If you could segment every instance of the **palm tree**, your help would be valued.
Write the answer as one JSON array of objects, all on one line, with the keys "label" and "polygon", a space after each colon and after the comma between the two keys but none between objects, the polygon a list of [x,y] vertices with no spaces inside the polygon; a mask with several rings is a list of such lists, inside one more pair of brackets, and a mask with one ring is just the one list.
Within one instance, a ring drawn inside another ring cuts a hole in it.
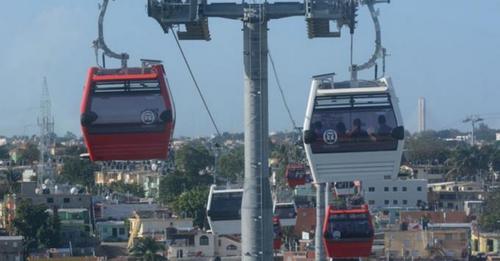
[{"label": "palm tree", "polygon": [[141,260],[148,261],[166,260],[166,258],[156,253],[165,250],[164,245],[158,243],[151,237],[146,237],[144,238],[138,238],[134,245],[128,250],[132,256],[139,257]]}]

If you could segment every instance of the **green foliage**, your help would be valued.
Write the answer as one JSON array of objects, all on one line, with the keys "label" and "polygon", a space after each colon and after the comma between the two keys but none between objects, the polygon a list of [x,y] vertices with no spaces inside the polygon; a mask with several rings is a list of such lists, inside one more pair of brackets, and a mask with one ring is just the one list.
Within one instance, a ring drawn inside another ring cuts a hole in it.
[{"label": "green foliage", "polygon": [[479,223],[482,230],[487,231],[492,231],[500,229],[500,204],[497,202],[500,202],[500,190],[496,190],[498,191],[489,192],[486,199],[483,207],[484,211],[479,220]]},{"label": "green foliage", "polygon": [[94,171],[95,167],[90,161],[86,160],[82,160],[78,157],[70,157],[64,161],[64,165],[61,174],[60,178],[64,181],[73,184],[79,184],[87,187],[88,188],[93,189],[95,184],[94,175]]},{"label": "green foliage", "polygon": [[56,214],[52,217],[48,214],[46,205],[34,205],[27,200],[23,200],[19,204],[16,210],[16,217],[13,222],[13,224],[18,233],[24,237],[28,250],[30,250],[42,247],[57,247],[60,239],[60,222]]},{"label": "green foliage", "polygon": [[143,186],[139,184],[127,184],[122,181],[112,182],[108,187],[108,188],[115,192],[123,193],[124,194],[129,193],[137,197],[144,197],[145,193]]},{"label": "green foliage", "polygon": [[159,188],[159,201],[165,204],[169,204],[176,200],[176,198],[184,192],[190,190],[195,187],[202,186],[208,186],[212,180],[211,176],[205,175],[191,176],[179,171],[175,171],[175,172],[161,178]]},{"label": "green foliage", "polygon": [[38,149],[37,145],[33,143],[28,143],[25,148],[21,149],[20,152],[18,159],[18,161],[22,161],[30,163],[32,163],[35,161],[39,160],[40,152]]},{"label": "green foliage", "polygon": [[133,246],[129,249],[129,253],[133,256],[138,257],[145,261],[167,260],[166,258],[158,254],[158,252],[166,250],[165,249],[164,245],[156,242],[153,238],[149,237],[143,238],[138,238]]},{"label": "green foliage", "polygon": [[204,170],[208,167],[212,167],[214,162],[213,157],[210,153],[206,147],[201,144],[197,143],[189,143],[179,148],[175,153],[175,162],[177,169],[185,173],[190,176],[196,176],[200,174]]},{"label": "green foliage", "polygon": [[[17,182],[22,179],[22,174],[20,170],[16,170],[12,168],[8,168],[8,169],[1,171],[0,172],[0,180],[4,180],[7,185],[7,190],[9,190],[5,192],[13,193],[17,192],[20,184]],[[0,198],[4,198],[2,197],[4,196],[0,197]]]},{"label": "green foliage", "polygon": [[439,138],[435,131],[426,131],[414,135],[406,139],[406,146],[408,153],[408,160],[412,162],[416,162],[425,164],[433,162],[438,162],[442,163],[448,158],[449,154],[449,150],[445,141]]},{"label": "green foliage", "polygon": [[173,208],[175,212],[183,216],[193,218],[193,222],[195,226],[201,228],[205,227],[206,211],[205,212],[209,192],[208,187],[196,187],[188,191],[183,192],[173,203]]},{"label": "green foliage", "polygon": [[477,140],[485,141],[487,142],[491,142],[495,141],[496,137],[496,130],[489,128],[489,126],[488,125],[484,123],[480,123],[476,130],[475,131],[475,136]]},{"label": "green foliage", "polygon": [[229,181],[233,183],[242,178],[244,173],[244,150],[243,146],[239,146],[222,155],[218,158],[217,167],[217,175],[221,176],[225,178]]},{"label": "green foliage", "polygon": [[5,145],[4,146],[0,146],[0,159],[8,159],[10,158],[9,151],[9,147]]},{"label": "green foliage", "polygon": [[467,146],[463,145],[465,146],[460,146],[453,150],[450,157],[449,164],[453,169],[449,172],[459,177],[469,177],[474,176],[480,172],[487,172],[492,164],[497,161],[500,154],[498,150],[495,146],[487,145],[481,147],[473,146]]}]

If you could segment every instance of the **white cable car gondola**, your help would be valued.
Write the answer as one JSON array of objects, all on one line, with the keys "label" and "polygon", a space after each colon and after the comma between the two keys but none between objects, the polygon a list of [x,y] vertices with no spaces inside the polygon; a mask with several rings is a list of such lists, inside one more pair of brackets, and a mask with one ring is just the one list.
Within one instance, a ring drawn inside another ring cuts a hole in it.
[{"label": "white cable car gondola", "polygon": [[297,211],[296,206],[294,202],[284,203],[277,203],[275,202],[273,211],[274,215],[279,217],[281,226],[285,227],[288,226],[295,226],[296,222]]},{"label": "white cable car gondola", "polygon": [[217,189],[215,185],[211,185],[207,206],[207,218],[212,231],[216,234],[221,235],[230,235],[241,234],[241,206],[243,193],[243,189]]},{"label": "white cable car gondola", "polygon": [[390,78],[383,78],[371,81],[358,81],[334,82],[333,74],[326,74],[313,77],[306,113],[304,125],[304,137],[305,149],[310,165],[314,180],[320,183],[344,180],[390,179],[396,176],[399,170],[403,146],[404,130],[402,126],[402,118],[399,110],[398,103]]}]

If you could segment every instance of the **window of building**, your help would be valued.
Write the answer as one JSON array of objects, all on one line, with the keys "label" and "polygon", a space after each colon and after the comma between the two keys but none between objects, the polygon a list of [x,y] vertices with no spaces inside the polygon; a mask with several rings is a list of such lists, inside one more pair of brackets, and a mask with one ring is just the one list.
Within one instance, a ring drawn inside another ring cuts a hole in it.
[{"label": "window of building", "polygon": [[403,186],[402,189],[402,191],[407,191],[407,187],[405,186]]},{"label": "window of building", "polygon": [[398,204],[398,200],[393,200],[393,204],[396,205]]},{"label": "window of building", "polygon": [[492,239],[487,239],[487,252],[493,252],[494,250],[494,243]]},{"label": "window of building", "polygon": [[219,238],[218,243],[219,248],[221,245],[221,240]]},{"label": "window of building", "polygon": [[125,228],[119,228],[119,235],[124,235],[125,233]]},{"label": "window of building", "polygon": [[53,203],[54,201],[54,199],[52,198],[48,198],[46,199],[47,203]]},{"label": "window of building", "polygon": [[397,192],[398,190],[398,188],[397,187],[393,187],[393,192]]},{"label": "window of building", "polygon": [[373,200],[369,200],[368,203],[370,205],[374,205],[375,203],[375,201]]},{"label": "window of building", "polygon": [[405,205],[407,205],[408,201],[407,203],[407,200],[402,200],[402,204]]},{"label": "window of building", "polygon": [[368,191],[369,189],[369,192],[375,192],[375,187],[369,187]]},{"label": "window of building", "polygon": [[448,202],[447,204],[447,208],[451,208],[449,209],[454,208],[454,204],[452,202]]},{"label": "window of building", "polygon": [[445,233],[445,240],[452,240],[453,239],[453,235],[450,233]]},{"label": "window of building", "polygon": [[384,204],[387,205],[389,205],[389,200],[384,200]]},{"label": "window of building", "polygon": [[226,249],[226,250],[230,251],[234,251],[237,250],[237,247],[234,245],[231,244],[227,246]]},{"label": "window of building", "polygon": [[422,200],[417,200],[417,206],[421,206],[422,202]]},{"label": "window of building", "polygon": [[384,191],[387,192],[389,191],[389,187],[384,187]]},{"label": "window of building", "polygon": [[420,186],[418,186],[417,189],[417,191],[422,191],[422,187]]},{"label": "window of building", "polygon": [[65,203],[69,203],[70,201],[70,199],[68,198],[64,198],[63,201]]},{"label": "window of building", "polygon": [[201,246],[205,246],[209,245],[209,238],[207,236],[203,235],[201,237],[200,235],[199,241],[199,245]]},{"label": "window of building", "polygon": [[108,228],[107,227],[103,227],[102,229],[103,233],[108,233]]}]

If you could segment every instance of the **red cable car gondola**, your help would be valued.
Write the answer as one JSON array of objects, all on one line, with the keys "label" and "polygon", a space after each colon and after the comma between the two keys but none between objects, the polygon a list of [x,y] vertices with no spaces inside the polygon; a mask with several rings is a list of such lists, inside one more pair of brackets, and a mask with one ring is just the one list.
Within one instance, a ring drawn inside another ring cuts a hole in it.
[{"label": "red cable car gondola", "polygon": [[328,207],[323,228],[323,236],[327,254],[330,258],[351,258],[366,257],[370,256],[374,238],[374,231],[371,216],[367,205],[362,205],[361,207],[350,209],[337,209],[332,206]]},{"label": "red cable car gondola", "polygon": [[145,67],[120,69],[103,69],[94,67],[89,69],[83,95],[81,106],[81,125],[84,138],[91,160],[128,160],[167,159],[169,143],[174,129],[174,105],[166,79],[163,66],[159,64]]},{"label": "red cable car gondola", "polygon": [[273,219],[273,248],[274,250],[278,250],[281,249],[282,241],[282,233],[280,220],[279,216],[274,216]]},{"label": "red cable car gondola", "polygon": [[287,165],[285,173],[286,178],[288,185],[288,186],[293,187],[306,184],[307,180],[306,170],[304,164],[296,163],[291,163]]}]

